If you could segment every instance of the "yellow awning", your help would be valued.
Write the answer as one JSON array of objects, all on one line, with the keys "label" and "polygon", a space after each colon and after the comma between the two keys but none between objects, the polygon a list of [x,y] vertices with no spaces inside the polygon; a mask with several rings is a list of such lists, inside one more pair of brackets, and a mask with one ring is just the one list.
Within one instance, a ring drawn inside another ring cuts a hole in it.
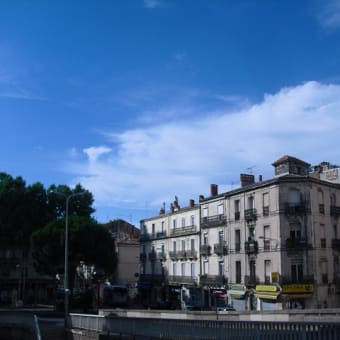
[{"label": "yellow awning", "polygon": [[260,293],[256,293],[255,295],[257,298],[271,300],[277,300],[278,296],[279,296],[280,292],[258,292]]},{"label": "yellow awning", "polygon": [[243,299],[245,296],[245,292],[243,292],[239,290],[231,290],[228,292],[231,297],[231,298],[238,299]]}]

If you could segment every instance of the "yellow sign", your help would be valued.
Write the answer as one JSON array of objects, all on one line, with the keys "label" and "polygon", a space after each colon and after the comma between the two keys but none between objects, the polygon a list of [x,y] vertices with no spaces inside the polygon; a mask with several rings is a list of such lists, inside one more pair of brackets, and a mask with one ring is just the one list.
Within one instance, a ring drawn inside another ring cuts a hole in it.
[{"label": "yellow sign", "polygon": [[313,293],[314,291],[314,285],[312,284],[286,284],[282,286],[282,292],[285,293]]},{"label": "yellow sign", "polygon": [[272,283],[273,282],[278,282],[279,280],[279,273],[277,272],[271,272]]},{"label": "yellow sign", "polygon": [[256,288],[256,292],[276,292],[278,289],[278,287],[273,285],[257,285]]}]

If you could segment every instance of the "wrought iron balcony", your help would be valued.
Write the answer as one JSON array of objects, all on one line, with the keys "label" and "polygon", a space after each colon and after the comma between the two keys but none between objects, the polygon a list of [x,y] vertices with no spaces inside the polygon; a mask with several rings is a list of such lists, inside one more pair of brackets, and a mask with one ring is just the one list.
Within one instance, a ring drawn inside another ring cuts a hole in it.
[{"label": "wrought iron balcony", "polygon": [[169,256],[171,259],[172,260],[177,260],[179,259],[178,255],[178,252],[176,251],[169,251]]},{"label": "wrought iron balcony", "polygon": [[180,250],[178,251],[177,252],[177,258],[180,259],[185,260],[187,258],[186,253],[186,251],[184,250]]},{"label": "wrought iron balcony", "polygon": [[340,251],[340,239],[332,239],[332,248],[335,250]]},{"label": "wrought iron balcony", "polygon": [[214,244],[214,253],[221,256],[223,255],[227,255],[228,253],[228,247],[226,243],[227,242],[219,242],[221,243]]},{"label": "wrought iron balcony", "polygon": [[201,227],[203,228],[207,228],[219,226],[226,225],[227,221],[227,219],[225,215],[221,214],[222,215],[218,215],[206,217],[202,217],[200,223],[201,221]]},{"label": "wrought iron balcony", "polygon": [[197,251],[193,249],[189,249],[191,250],[187,250],[186,253],[186,257],[189,259],[197,259]]},{"label": "wrought iron balcony", "polygon": [[201,245],[200,248],[200,254],[204,256],[210,256],[211,254],[211,246],[209,245]]},{"label": "wrought iron balcony", "polygon": [[309,245],[306,239],[299,239],[293,238],[290,238],[286,239],[286,249],[288,250],[297,251],[306,250],[311,248],[311,245]]},{"label": "wrought iron balcony", "polygon": [[177,275],[171,275],[167,277],[169,278],[168,279],[169,283],[174,284],[194,284],[197,280],[197,278],[193,276]]},{"label": "wrought iron balcony", "polygon": [[257,219],[257,210],[254,208],[250,209],[246,209],[244,214],[245,218],[246,221],[249,222],[255,222]]},{"label": "wrought iron balcony", "polygon": [[187,226],[185,227],[172,229],[170,230],[170,234],[171,236],[186,235],[191,234],[197,232],[197,228],[196,225],[190,225],[192,226]]},{"label": "wrought iron balcony", "polygon": [[285,206],[285,213],[288,217],[289,216],[303,215],[307,213],[307,203],[305,202],[301,202],[296,204],[294,203],[286,203]]},{"label": "wrought iron balcony", "polygon": [[162,251],[163,252],[158,252],[157,256],[160,261],[165,261],[166,259],[166,253]]},{"label": "wrought iron balcony", "polygon": [[338,218],[340,215],[340,207],[336,206],[330,206],[330,215],[336,218]]},{"label": "wrought iron balcony", "polygon": [[245,242],[245,252],[249,255],[253,254],[257,254],[258,252],[258,242],[254,240],[250,240]]},{"label": "wrought iron balcony", "polygon": [[205,275],[201,275],[200,280],[200,284],[209,284],[211,285],[216,284],[221,285],[226,284],[228,283],[228,279],[226,276],[222,275],[209,275],[203,274]]}]

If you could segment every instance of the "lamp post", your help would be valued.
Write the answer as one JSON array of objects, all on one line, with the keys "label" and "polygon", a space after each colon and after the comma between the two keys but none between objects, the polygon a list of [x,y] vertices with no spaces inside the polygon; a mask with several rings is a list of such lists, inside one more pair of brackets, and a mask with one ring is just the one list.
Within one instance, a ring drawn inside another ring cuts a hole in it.
[{"label": "lamp post", "polygon": [[65,223],[65,241],[64,262],[64,324],[65,330],[67,327],[67,322],[69,310],[69,295],[70,291],[68,287],[68,255],[69,249],[68,242],[69,230],[68,232],[69,226],[68,220],[69,218],[69,203],[71,198],[82,195],[86,193],[85,191],[71,194],[69,195],[65,195],[62,193],[55,191],[53,191],[53,193],[66,197]]}]

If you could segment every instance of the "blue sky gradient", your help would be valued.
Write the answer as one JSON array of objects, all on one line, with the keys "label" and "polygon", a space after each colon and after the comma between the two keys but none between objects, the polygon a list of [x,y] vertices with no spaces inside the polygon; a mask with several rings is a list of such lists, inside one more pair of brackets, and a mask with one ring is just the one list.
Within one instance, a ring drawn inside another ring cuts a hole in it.
[{"label": "blue sky gradient", "polygon": [[155,215],[165,201],[167,208],[176,194],[184,207],[190,199],[209,193],[209,183],[219,184],[222,191],[238,186],[240,173],[250,167],[254,174],[270,178],[273,174],[270,164],[285,153],[315,163],[325,160],[340,164],[340,157],[337,147],[340,118],[340,0],[260,1],[195,0],[65,1],[20,0],[0,2],[0,170],[15,176],[22,176],[29,183],[40,181],[46,186],[53,184],[67,184],[72,186],[79,182],[95,194],[95,216],[101,223],[118,217],[138,225],[139,219]]}]

